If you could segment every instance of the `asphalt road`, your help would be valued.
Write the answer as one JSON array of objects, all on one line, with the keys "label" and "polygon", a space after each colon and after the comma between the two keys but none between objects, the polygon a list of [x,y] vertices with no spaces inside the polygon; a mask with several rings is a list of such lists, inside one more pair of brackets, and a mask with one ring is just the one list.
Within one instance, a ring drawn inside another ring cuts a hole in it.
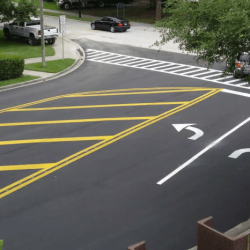
[{"label": "asphalt road", "polygon": [[[214,215],[214,225],[219,231],[224,231],[249,218],[250,199],[248,194],[250,186],[249,178],[250,170],[247,164],[249,154],[245,154],[236,159],[228,158],[230,154],[236,150],[248,147],[249,121],[241,126],[205,152],[161,185],[156,184],[209,145],[244,121],[249,117],[249,98],[220,91],[223,86],[214,83],[172,75],[87,61],[77,70],[62,78],[52,81],[27,87],[0,92],[0,135],[2,139],[0,143],[0,238],[4,239],[4,249],[11,250],[21,249],[32,250],[48,249],[59,250],[125,249],[130,245],[145,240],[149,249],[183,250],[196,245],[196,221]],[[80,40],[79,42],[85,49],[89,48],[160,60],[196,65],[192,56],[127,47]],[[195,133],[186,129],[178,132],[171,124],[192,124],[203,131],[204,135],[196,140],[187,139]],[[239,91],[236,87],[226,87],[229,89]],[[223,65],[216,65],[217,69],[222,69]],[[240,91],[249,94],[249,89]]]}]

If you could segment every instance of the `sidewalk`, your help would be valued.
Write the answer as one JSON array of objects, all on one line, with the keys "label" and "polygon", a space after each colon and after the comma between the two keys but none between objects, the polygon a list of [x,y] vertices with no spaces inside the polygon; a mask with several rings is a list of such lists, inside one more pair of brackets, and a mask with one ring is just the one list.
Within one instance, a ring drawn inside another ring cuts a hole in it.
[{"label": "sidewalk", "polygon": [[[76,47],[74,43],[67,38],[64,37],[64,58],[68,58],[72,59],[77,60],[79,56],[78,48]],[[54,60],[63,59],[62,48],[62,39],[60,36],[55,43],[54,45],[50,45],[54,48],[55,52],[55,56],[49,56],[45,58],[45,61],[50,61]],[[51,73],[35,71],[28,70],[24,70],[23,74],[26,75],[38,76],[42,78],[43,78],[51,77],[59,73]],[[40,57],[36,58],[33,58],[25,59],[25,64],[29,64],[33,63],[42,62],[42,58]]]}]

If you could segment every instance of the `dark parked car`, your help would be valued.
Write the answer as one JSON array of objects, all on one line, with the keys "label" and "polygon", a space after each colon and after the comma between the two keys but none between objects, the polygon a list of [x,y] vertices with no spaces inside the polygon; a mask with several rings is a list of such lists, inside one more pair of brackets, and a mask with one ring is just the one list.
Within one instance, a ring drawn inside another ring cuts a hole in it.
[{"label": "dark parked car", "polygon": [[[236,59],[235,62],[235,66],[234,70],[232,70],[235,77],[246,75],[250,75],[250,52],[243,52],[239,54],[238,54]],[[227,68],[229,68],[229,67],[228,63],[226,63]]]},{"label": "dark parked car", "polygon": [[130,29],[130,22],[126,20],[123,18],[117,16],[115,17],[108,16],[104,17],[99,20],[98,20],[91,22],[91,27],[94,31],[95,29],[106,30],[110,30],[112,33],[116,31],[125,31],[128,29]]}]

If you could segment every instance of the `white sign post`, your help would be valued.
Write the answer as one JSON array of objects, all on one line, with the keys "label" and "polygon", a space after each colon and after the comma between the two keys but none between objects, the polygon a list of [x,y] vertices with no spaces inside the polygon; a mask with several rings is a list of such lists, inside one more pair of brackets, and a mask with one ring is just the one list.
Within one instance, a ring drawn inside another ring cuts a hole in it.
[{"label": "white sign post", "polygon": [[66,34],[66,19],[65,15],[60,15],[59,18],[59,33],[62,33],[62,47],[63,61],[64,59],[64,41],[63,36],[65,32]]}]

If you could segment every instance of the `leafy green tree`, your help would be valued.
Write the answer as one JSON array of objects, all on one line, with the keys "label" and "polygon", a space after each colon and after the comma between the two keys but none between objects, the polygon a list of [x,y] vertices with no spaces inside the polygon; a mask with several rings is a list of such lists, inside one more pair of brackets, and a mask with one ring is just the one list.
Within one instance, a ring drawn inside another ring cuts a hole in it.
[{"label": "leafy green tree", "polygon": [[[179,44],[180,49],[197,54],[197,61],[207,61],[209,67],[216,62],[220,62],[227,60],[229,67],[224,73],[232,71],[235,66],[235,60],[238,54],[242,52],[250,51],[250,0],[201,0],[197,1],[193,0],[168,0],[167,6],[164,8],[163,12],[171,14],[160,21],[156,23],[156,27],[159,31],[161,35],[161,40],[156,42],[155,45],[160,46],[172,40]],[[172,8],[169,8],[168,4],[172,4]]]},{"label": "leafy green tree", "polygon": [[18,22],[27,21],[28,21],[31,16],[37,16],[37,12],[38,2],[36,1],[25,0],[21,0],[17,3],[13,0],[0,0],[0,14],[2,22],[8,22],[14,20]]}]

